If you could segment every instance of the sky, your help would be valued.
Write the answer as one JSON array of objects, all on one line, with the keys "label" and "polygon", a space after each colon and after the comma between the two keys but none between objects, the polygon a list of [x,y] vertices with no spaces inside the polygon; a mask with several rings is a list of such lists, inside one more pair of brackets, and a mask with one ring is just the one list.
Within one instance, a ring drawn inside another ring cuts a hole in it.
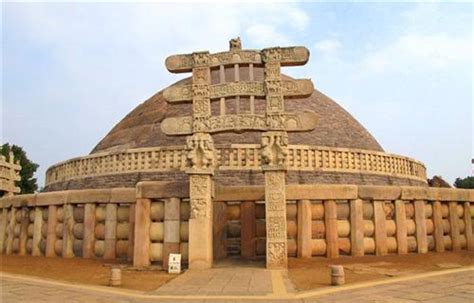
[{"label": "sky", "polygon": [[301,68],[284,68],[284,73],[301,78],[311,78],[317,89],[334,99],[368,129],[387,152],[409,156],[425,163],[429,176],[440,175],[452,183],[456,177],[472,175],[470,160],[474,155],[473,128],[473,3],[429,3],[289,2],[285,3],[210,3],[188,4],[154,3],[2,3],[2,83],[0,113],[0,141],[21,145],[27,152],[29,157],[40,165],[37,174],[39,185],[43,187],[45,170],[53,164],[71,158],[85,155],[131,110],[161,89],[186,76],[169,73],[163,64],[168,55],[203,50],[215,52],[228,50],[228,39],[241,36],[243,48],[257,49],[274,46],[304,45],[311,51],[310,62]]}]

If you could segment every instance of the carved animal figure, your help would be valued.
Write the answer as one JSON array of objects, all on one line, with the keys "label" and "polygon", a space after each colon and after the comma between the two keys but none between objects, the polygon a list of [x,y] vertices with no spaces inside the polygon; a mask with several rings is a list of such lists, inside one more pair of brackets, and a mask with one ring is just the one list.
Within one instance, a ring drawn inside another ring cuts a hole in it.
[{"label": "carved animal figure", "polygon": [[240,37],[236,37],[238,38],[231,39],[229,42],[229,46],[230,50],[240,50],[242,48],[241,43]]}]

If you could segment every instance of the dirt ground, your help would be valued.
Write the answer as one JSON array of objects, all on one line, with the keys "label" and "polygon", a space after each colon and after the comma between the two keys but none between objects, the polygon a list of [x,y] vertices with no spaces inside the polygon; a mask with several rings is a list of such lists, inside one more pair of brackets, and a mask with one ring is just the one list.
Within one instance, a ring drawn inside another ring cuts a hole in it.
[{"label": "dirt ground", "polygon": [[330,286],[330,265],[343,265],[344,267],[346,284],[351,284],[359,282],[388,279],[391,277],[395,277],[412,274],[453,268],[465,266],[474,265],[474,252],[463,251],[456,253],[449,252],[443,253],[438,253],[399,255],[391,255],[378,257],[374,256],[354,257],[341,257],[337,259],[327,259],[322,257],[306,259],[289,258],[289,277],[298,290],[306,290]]},{"label": "dirt ground", "polygon": [[[8,255],[0,255],[0,270],[9,273],[33,276],[75,283],[94,285],[107,286],[110,277],[111,265],[120,266],[119,262],[76,258],[69,259]],[[176,276],[168,274],[164,271],[159,270],[143,271],[131,270],[126,268],[122,270],[122,288],[145,291],[155,290]]]},{"label": "dirt ground", "polygon": [[[387,279],[404,275],[434,271],[465,266],[474,265],[474,252],[463,251],[456,253],[447,252],[443,253],[413,254],[401,256],[397,255],[392,255],[380,257],[373,256],[357,257],[341,257],[337,259],[327,259],[323,257],[305,259],[289,258],[289,277],[298,290],[306,290],[330,286],[330,270],[329,265],[344,265],[346,284]],[[138,271],[117,262],[76,258],[70,259],[7,255],[0,255],[0,270],[5,272],[40,277],[74,283],[107,286],[111,266],[124,266],[122,273],[122,288],[145,291],[155,290],[175,277],[160,270]],[[264,260],[256,261],[247,261],[226,259],[215,264],[216,267],[228,267],[236,266],[264,268],[265,264]]]}]

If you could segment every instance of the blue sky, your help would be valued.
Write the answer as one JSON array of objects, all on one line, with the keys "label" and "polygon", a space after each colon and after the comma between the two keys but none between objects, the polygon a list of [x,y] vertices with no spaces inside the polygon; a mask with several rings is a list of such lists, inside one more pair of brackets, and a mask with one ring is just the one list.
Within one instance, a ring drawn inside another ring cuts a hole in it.
[{"label": "blue sky", "polygon": [[470,160],[473,155],[473,92],[472,31],[473,5],[468,3],[293,3],[218,4],[46,3],[2,3],[2,93],[0,133],[2,142],[10,142],[23,146],[31,158],[41,165],[37,175],[41,185],[44,181],[44,171],[52,164],[74,157],[88,154],[99,140],[122,118],[135,107],[154,93],[183,77],[166,72],[164,61],[168,55],[203,50],[218,51],[227,50],[230,37],[241,36],[244,48],[260,48],[273,46],[306,45],[311,51],[310,63],[300,68],[286,68],[284,72],[294,76],[311,78],[317,89],[331,97],[351,113],[373,134],[386,151],[412,157],[426,163],[429,175],[442,175],[451,182],[457,177],[471,174]]}]

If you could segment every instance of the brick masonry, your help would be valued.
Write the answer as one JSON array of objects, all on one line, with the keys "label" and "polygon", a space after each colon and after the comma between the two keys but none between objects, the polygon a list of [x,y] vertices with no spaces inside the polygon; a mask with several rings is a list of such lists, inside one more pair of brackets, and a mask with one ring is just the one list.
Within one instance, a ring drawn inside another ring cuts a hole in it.
[{"label": "brick masonry", "polygon": [[[143,181],[187,181],[189,177],[182,171],[174,172],[151,172],[120,174],[84,178],[71,180],[66,182],[62,182],[54,183],[46,187],[44,191],[54,191],[76,189],[90,189],[120,187],[135,187],[136,183]],[[397,185],[420,186],[426,186],[426,183],[421,182],[409,179],[405,179],[388,176],[384,176],[359,173],[344,173],[288,171],[286,180],[288,184],[345,184],[368,185]],[[248,171],[216,171],[214,178],[216,184],[223,185],[264,185],[264,176],[262,172]]]}]

